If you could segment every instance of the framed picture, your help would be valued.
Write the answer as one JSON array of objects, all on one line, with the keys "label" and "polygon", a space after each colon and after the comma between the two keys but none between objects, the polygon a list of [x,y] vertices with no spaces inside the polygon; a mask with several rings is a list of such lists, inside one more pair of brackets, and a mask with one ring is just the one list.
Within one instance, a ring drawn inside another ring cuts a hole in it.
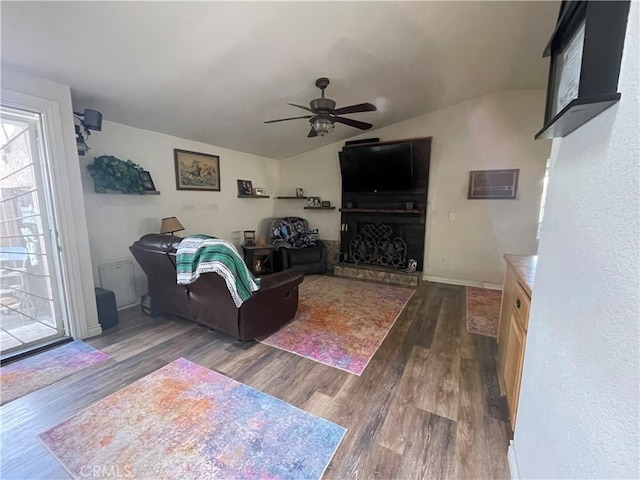
[{"label": "framed picture", "polygon": [[321,201],[321,205],[319,206],[324,207],[330,207],[330,201]]},{"label": "framed picture", "polygon": [[220,191],[220,161],[219,156],[176,149],[174,149],[174,154],[176,181],[176,186],[177,190]]},{"label": "framed picture", "polygon": [[155,191],[156,189],[152,179],[149,171],[145,171],[143,170],[140,174],[141,179],[143,183],[143,187],[145,191]]},{"label": "framed picture", "polygon": [[264,196],[266,196],[266,189],[261,187],[256,187],[255,190],[255,195]]},{"label": "framed picture", "polygon": [[319,197],[308,197],[307,200],[307,206],[310,207],[320,207],[321,205],[321,198]]},{"label": "framed picture", "polygon": [[296,197],[302,198],[303,196],[304,198],[304,192],[302,188],[296,188]]},{"label": "framed picture", "polygon": [[238,191],[238,195],[253,195],[253,191],[252,182],[248,180],[244,180],[238,179],[237,181]]},{"label": "framed picture", "polygon": [[245,231],[243,232],[244,240],[244,245],[247,246],[255,246],[255,231]]}]

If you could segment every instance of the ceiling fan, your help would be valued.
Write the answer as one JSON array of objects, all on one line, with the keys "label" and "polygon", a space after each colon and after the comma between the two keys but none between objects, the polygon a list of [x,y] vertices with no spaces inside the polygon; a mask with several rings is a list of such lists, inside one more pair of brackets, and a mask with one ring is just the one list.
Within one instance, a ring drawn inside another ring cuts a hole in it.
[{"label": "ceiling fan", "polygon": [[265,121],[264,123],[272,123],[297,119],[308,119],[311,125],[311,129],[307,137],[323,136],[333,131],[335,122],[340,123],[363,130],[368,130],[373,126],[372,124],[341,117],[339,115],[363,112],[377,111],[376,106],[370,103],[364,103],[335,109],[336,104],[334,100],[325,97],[324,92],[330,82],[328,78],[323,77],[316,80],[315,85],[321,90],[322,94],[321,98],[316,98],[309,103],[311,108],[291,103],[287,104],[310,112],[314,115],[309,115]]}]

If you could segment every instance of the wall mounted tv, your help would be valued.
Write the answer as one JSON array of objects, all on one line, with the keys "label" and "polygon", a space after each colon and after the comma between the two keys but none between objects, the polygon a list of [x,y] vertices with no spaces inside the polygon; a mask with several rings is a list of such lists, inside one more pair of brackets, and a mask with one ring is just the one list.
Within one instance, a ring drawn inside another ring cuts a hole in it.
[{"label": "wall mounted tv", "polygon": [[343,192],[386,192],[410,190],[414,188],[412,153],[412,147],[410,142],[372,145],[344,148],[339,154],[342,177],[342,184]]}]

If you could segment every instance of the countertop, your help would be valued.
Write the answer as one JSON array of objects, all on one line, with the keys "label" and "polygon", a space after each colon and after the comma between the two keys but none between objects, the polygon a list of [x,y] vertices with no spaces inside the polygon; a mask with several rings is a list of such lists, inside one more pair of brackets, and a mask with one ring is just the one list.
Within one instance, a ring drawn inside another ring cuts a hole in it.
[{"label": "countertop", "polygon": [[533,292],[534,281],[537,263],[537,255],[519,255],[505,254],[504,257],[507,262],[512,265],[523,281],[529,289],[529,294]]}]

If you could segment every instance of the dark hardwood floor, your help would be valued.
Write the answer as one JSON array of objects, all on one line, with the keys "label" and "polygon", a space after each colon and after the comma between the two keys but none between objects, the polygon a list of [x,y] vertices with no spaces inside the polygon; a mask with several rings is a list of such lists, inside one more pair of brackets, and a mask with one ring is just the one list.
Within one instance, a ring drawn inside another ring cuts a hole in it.
[{"label": "dark hardwood floor", "polygon": [[325,474],[325,479],[436,479],[440,478],[477,479],[509,477],[506,452],[510,435],[504,399],[501,395],[496,372],[496,343],[494,339],[470,334],[465,330],[465,288],[425,282],[412,298],[361,377],[255,342],[239,343],[228,337],[179,319],[146,317],[137,309],[121,312],[120,326],[86,342],[110,355],[111,359],[1,407],[1,479],[47,479],[70,478],[66,472],[38,441],[37,435],[90,405],[179,357],[184,357],[345,427],[348,431]]}]

